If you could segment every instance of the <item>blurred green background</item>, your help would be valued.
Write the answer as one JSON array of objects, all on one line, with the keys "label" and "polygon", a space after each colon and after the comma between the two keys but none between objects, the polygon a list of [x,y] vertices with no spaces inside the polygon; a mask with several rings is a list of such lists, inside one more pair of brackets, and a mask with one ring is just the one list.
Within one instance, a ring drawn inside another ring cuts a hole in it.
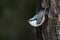
[{"label": "blurred green background", "polygon": [[33,12],[35,12],[36,4],[36,0],[0,0],[0,40],[34,40],[35,38],[33,30],[33,27],[28,24],[27,21],[28,19],[32,17],[35,13]]}]

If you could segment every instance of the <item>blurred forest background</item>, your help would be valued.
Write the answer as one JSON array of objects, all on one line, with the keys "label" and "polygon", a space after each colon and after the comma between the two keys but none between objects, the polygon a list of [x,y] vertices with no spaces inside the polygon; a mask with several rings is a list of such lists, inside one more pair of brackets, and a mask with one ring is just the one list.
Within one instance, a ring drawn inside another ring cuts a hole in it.
[{"label": "blurred forest background", "polygon": [[36,4],[36,0],[0,0],[0,40],[34,40],[34,34],[32,26],[31,28],[30,26],[27,22],[28,19],[32,17],[35,13],[33,12],[35,12]]}]

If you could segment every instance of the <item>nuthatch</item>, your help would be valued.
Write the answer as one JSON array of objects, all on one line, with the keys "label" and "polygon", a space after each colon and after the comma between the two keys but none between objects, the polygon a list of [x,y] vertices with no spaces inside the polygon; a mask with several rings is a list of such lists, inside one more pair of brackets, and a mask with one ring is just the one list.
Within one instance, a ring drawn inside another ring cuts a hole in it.
[{"label": "nuthatch", "polygon": [[43,3],[45,4],[42,4],[42,7],[46,9],[42,10],[41,10],[37,12],[35,16],[29,19],[28,22],[31,26],[36,27],[37,27],[43,24],[43,23],[45,19],[45,14],[47,13],[45,13],[47,9],[48,7],[49,9],[49,5],[47,3]]},{"label": "nuthatch", "polygon": [[[42,8],[43,6],[44,10],[39,10],[41,11],[36,10],[39,12],[36,12],[36,15],[29,19],[28,22],[30,25],[34,27],[34,32],[36,35],[37,40],[39,40],[39,34],[40,36],[39,32],[39,28],[38,30],[39,26],[40,26],[44,23],[45,19],[46,9],[47,11],[48,6],[46,6],[42,4]],[[42,38],[42,37],[41,36],[41,38]]]},{"label": "nuthatch", "polygon": [[43,24],[43,23],[45,19],[45,12],[44,14],[45,10],[42,10],[40,11],[33,17],[28,20],[28,23],[32,26],[34,27],[34,32],[36,35],[36,39],[39,40],[39,36],[38,27]]},{"label": "nuthatch", "polygon": [[36,27],[37,27],[43,24],[43,23],[45,19],[45,15],[44,10],[39,11],[34,17],[33,17],[28,20],[28,22],[31,26]]}]

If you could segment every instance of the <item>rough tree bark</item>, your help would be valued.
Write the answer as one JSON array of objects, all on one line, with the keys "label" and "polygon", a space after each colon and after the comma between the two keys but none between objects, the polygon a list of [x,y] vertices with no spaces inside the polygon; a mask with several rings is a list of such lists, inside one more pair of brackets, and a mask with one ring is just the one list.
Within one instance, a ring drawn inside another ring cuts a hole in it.
[{"label": "rough tree bark", "polygon": [[[46,19],[43,25],[41,27],[39,27],[39,36],[41,36],[41,37],[39,37],[40,38],[39,40],[60,40],[60,36],[59,35],[60,35],[59,29],[60,30],[60,0],[45,0],[48,3],[49,6],[49,9],[48,10],[50,11],[47,13],[47,15],[46,15]],[[41,39],[41,37],[43,38]],[[43,0],[44,1],[44,0]],[[41,4],[40,4],[41,5]],[[42,32],[42,33],[41,33]]]}]

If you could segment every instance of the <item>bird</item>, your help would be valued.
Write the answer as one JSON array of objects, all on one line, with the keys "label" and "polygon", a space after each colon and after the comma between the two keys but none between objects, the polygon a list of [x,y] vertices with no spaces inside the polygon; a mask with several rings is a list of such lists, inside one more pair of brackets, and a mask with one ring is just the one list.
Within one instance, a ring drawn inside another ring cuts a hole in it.
[{"label": "bird", "polygon": [[40,26],[44,23],[45,17],[45,12],[44,14],[45,10],[41,10],[37,12],[36,15],[35,15],[31,18],[28,20],[28,22],[31,26],[35,27],[39,27]]},{"label": "bird", "polygon": [[28,23],[32,26],[34,27],[34,32],[36,35],[36,39],[39,40],[39,36],[38,27],[42,25],[44,23],[45,19],[45,12],[44,14],[45,10],[41,10],[37,12],[33,17],[28,20]]}]

